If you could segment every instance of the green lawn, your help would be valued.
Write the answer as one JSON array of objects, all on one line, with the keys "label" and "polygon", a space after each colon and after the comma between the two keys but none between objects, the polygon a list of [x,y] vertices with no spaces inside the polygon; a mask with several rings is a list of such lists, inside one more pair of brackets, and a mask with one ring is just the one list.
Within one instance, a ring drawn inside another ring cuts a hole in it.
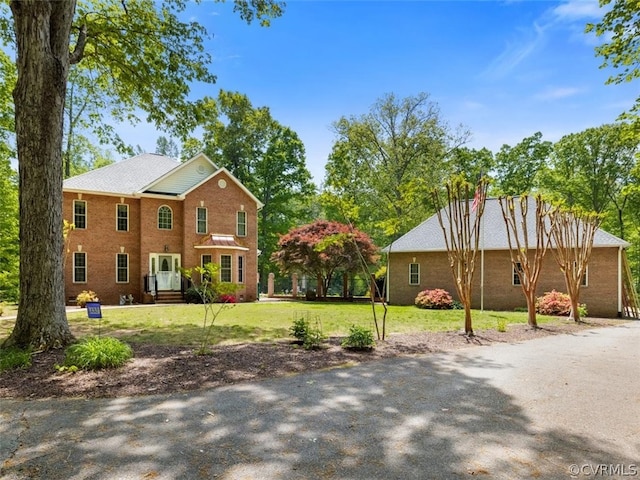
[{"label": "green lawn", "polygon": [[[374,328],[371,305],[367,303],[256,302],[226,306],[216,319],[211,343],[232,343],[252,341],[268,341],[289,337],[288,330],[294,319],[304,316],[313,325],[319,321],[324,334],[334,336],[346,335],[351,324]],[[204,309],[202,305],[176,305],[172,306],[139,306],[119,308],[102,307],[103,321],[87,319],[85,309],[69,312],[68,319],[72,332],[78,337],[97,334],[99,329],[101,334],[115,336],[127,342],[196,345],[202,338],[202,326]],[[422,310],[412,306],[388,306],[387,333],[407,333],[425,331],[455,331],[463,328],[464,310]],[[485,311],[473,310],[474,330],[495,329],[499,320],[509,324],[526,323],[526,313]],[[0,318],[0,342],[9,335],[15,321]],[[554,317],[538,316],[539,323],[554,321]],[[380,328],[383,311],[382,306],[376,305]]]}]

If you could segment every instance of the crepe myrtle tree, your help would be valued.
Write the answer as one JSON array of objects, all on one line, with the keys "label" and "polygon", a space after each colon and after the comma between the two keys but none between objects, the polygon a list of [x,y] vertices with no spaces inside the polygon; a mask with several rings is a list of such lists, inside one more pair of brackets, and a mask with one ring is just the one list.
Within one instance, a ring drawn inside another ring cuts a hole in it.
[{"label": "crepe myrtle tree", "polygon": [[438,208],[437,213],[438,220],[443,232],[449,263],[454,279],[457,294],[464,307],[465,317],[464,329],[466,335],[473,336],[471,311],[472,291],[472,283],[480,247],[481,221],[484,211],[488,182],[486,178],[481,178],[473,194],[473,185],[459,176],[451,179],[446,185],[446,198],[442,196],[438,190],[434,190],[432,194],[435,203]]},{"label": "crepe myrtle tree", "polygon": [[373,265],[378,259],[378,249],[367,234],[351,226],[336,221],[318,220],[312,223],[292,229],[286,234],[281,236],[278,245],[278,250],[272,254],[271,260],[277,264],[283,274],[299,273],[318,278],[320,290],[317,294],[321,297],[325,297],[329,285],[334,275],[339,272],[346,273],[354,273],[360,271],[363,260],[367,265]]}]

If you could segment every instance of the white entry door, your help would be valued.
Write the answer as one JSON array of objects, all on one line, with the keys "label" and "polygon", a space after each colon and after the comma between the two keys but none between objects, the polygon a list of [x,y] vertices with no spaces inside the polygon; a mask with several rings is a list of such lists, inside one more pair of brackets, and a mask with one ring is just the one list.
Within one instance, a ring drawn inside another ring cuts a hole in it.
[{"label": "white entry door", "polygon": [[158,290],[180,290],[180,255],[174,254],[151,254],[150,263],[150,267],[151,273],[156,275],[157,286]]}]

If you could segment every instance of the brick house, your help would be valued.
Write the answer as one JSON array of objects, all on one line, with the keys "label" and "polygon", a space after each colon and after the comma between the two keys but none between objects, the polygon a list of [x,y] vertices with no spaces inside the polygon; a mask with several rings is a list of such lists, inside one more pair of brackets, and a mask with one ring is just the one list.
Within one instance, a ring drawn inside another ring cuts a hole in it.
[{"label": "brick house", "polygon": [[214,262],[220,265],[220,280],[237,283],[241,286],[236,297],[241,301],[254,301],[257,294],[257,212],[263,206],[226,168],[219,168],[202,153],[183,163],[158,154],[142,154],[65,180],[63,186],[63,206],[64,218],[74,223],[76,228],[70,233],[65,265],[65,296],[73,303],[77,294],[84,290],[94,290],[103,304],[119,304],[122,296],[132,295],[135,302],[150,301],[155,297],[180,298],[176,294],[186,287],[179,271],[180,266],[188,268]]},{"label": "brick house", "polygon": [[[436,214],[425,221],[384,249],[389,254],[387,277],[387,299],[391,304],[412,305],[419,292],[425,289],[443,288],[457,298],[454,281],[448,261],[443,232]],[[498,199],[489,197],[486,201],[481,230],[482,253],[478,254],[472,289],[472,308],[495,310],[512,310],[519,307],[526,308],[526,302],[508,250],[507,231]],[[600,229],[595,233],[593,250],[581,288],[580,302],[586,304],[589,316],[604,317],[621,316],[623,311],[625,250],[630,244]],[[538,297],[553,289],[566,292],[564,277],[550,249],[544,258],[537,288]],[[529,207],[530,216],[528,230],[530,237],[535,237],[535,226],[532,222],[536,206],[533,202]],[[529,240],[535,245],[535,238]]]}]

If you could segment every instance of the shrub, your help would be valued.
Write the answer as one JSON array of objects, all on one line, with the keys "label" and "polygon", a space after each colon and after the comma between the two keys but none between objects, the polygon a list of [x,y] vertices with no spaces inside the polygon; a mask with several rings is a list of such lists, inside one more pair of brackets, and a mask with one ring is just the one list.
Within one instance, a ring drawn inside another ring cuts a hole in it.
[{"label": "shrub", "polygon": [[298,340],[303,343],[307,335],[309,328],[308,321],[303,317],[294,320],[292,325],[289,329],[289,331],[293,337],[294,337]]},{"label": "shrub", "polygon": [[371,349],[375,347],[375,342],[372,330],[361,326],[351,325],[349,329],[349,335],[343,340],[341,345],[346,348],[359,349]]},{"label": "shrub", "polygon": [[28,350],[24,350],[12,347],[5,349],[0,349],[0,372],[7,370],[19,368],[28,368],[31,364],[31,359],[32,353]]},{"label": "shrub", "polygon": [[232,294],[221,294],[218,300],[219,303],[236,303],[236,296]]},{"label": "shrub", "polygon": [[206,299],[208,303],[212,302],[214,297],[214,293],[209,289],[198,289],[194,287],[190,287],[185,291],[184,298],[187,303],[198,304],[203,304],[203,300],[202,295],[206,295]]},{"label": "shrub", "polygon": [[76,344],[72,345],[65,350],[64,367],[75,367],[86,370],[95,370],[109,368],[118,368],[125,364],[133,355],[132,350],[130,346],[112,337],[89,337]]},{"label": "shrub", "polygon": [[452,309],[454,306],[454,302],[452,297],[445,289],[435,289],[431,290],[427,289],[419,293],[415,300],[415,304],[418,308],[429,309]]},{"label": "shrub", "polygon": [[321,329],[319,325],[315,327],[310,327],[308,330],[303,342],[303,347],[308,350],[311,349],[316,349],[320,348],[327,337],[323,334]]},{"label": "shrub", "polygon": [[[536,298],[536,312],[543,315],[549,315],[566,316],[570,315],[571,307],[571,301],[569,295],[555,290],[550,291],[552,292],[546,292],[543,296]],[[580,316],[586,316],[587,312],[586,305],[581,303],[578,307]]]},{"label": "shrub", "polygon": [[96,294],[96,293],[90,290],[85,290],[77,295],[76,300],[77,305],[82,308],[86,307],[86,302],[95,302],[99,301],[99,299]]}]

